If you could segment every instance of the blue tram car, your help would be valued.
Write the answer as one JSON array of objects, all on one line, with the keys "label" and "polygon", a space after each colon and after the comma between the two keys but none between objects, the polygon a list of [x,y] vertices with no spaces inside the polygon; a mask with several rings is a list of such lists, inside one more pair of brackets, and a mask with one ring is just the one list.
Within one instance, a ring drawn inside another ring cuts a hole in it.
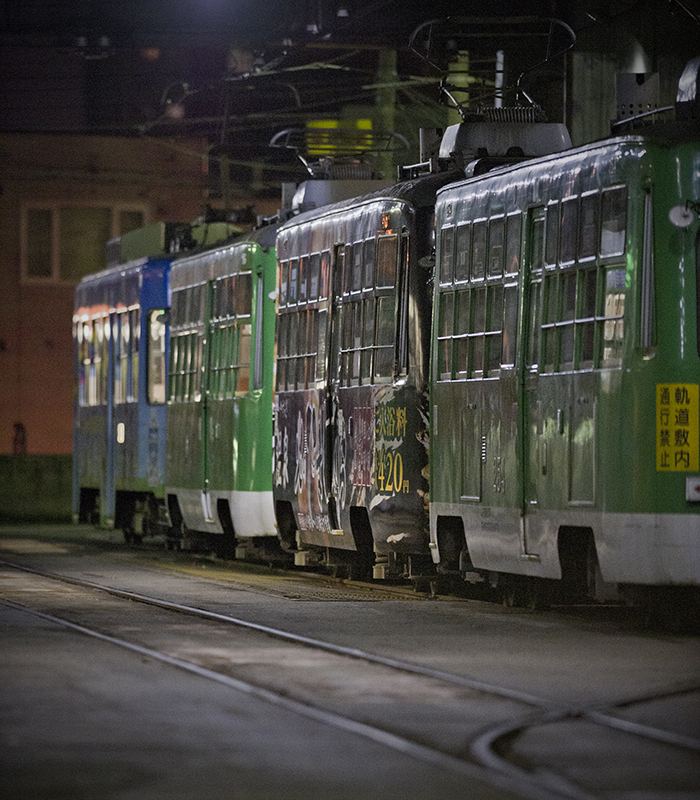
[{"label": "blue tram car", "polygon": [[76,384],[74,423],[73,513],[76,520],[122,529],[128,541],[156,531],[162,518],[164,493],[168,335],[169,277],[171,257],[157,256],[138,259],[111,267],[83,279],[76,289],[73,320]]}]

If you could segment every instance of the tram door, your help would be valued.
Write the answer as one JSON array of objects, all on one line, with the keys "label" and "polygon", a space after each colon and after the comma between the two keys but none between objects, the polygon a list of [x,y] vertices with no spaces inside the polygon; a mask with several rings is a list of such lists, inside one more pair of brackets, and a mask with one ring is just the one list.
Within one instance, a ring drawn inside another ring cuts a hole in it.
[{"label": "tram door", "polygon": [[529,521],[532,511],[537,507],[539,475],[548,469],[546,442],[543,438],[539,367],[541,301],[544,264],[545,228],[545,211],[543,207],[529,209],[527,221],[527,245],[522,272],[523,290],[523,339],[521,353],[521,378],[522,396],[520,404],[520,436],[521,452],[518,461],[521,472],[520,483],[522,487],[520,543],[522,557],[536,559],[537,555],[530,550],[529,533]]}]

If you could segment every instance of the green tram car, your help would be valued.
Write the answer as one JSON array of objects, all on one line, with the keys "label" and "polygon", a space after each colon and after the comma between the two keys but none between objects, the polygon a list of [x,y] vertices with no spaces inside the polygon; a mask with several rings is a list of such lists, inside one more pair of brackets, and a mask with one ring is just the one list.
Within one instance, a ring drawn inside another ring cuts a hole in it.
[{"label": "green tram car", "polygon": [[428,547],[428,369],[431,313],[430,266],[420,261],[431,256],[435,190],[459,176],[453,172],[422,177],[354,199],[301,214],[281,226],[277,239],[278,279],[277,362],[274,419],[274,496],[280,539],[295,548],[296,565],[321,563],[359,577],[420,577],[433,568]]},{"label": "green tram car", "polygon": [[628,135],[489,172],[442,189],[436,203],[437,246],[431,374],[431,468],[430,549],[440,570],[483,585],[502,583],[514,594],[548,584],[524,578],[558,579],[569,595],[607,596],[616,587],[700,584],[700,465],[699,461],[700,305],[700,148],[696,133],[659,128],[655,134]]},{"label": "green tram car", "polygon": [[167,503],[172,525],[169,535],[171,543],[188,547],[212,546],[222,555],[242,557],[246,548],[268,549],[271,542],[277,543],[272,493],[272,380],[273,374],[276,261],[274,247],[276,226],[269,225],[217,248],[179,259],[171,266],[170,358],[165,478]]}]

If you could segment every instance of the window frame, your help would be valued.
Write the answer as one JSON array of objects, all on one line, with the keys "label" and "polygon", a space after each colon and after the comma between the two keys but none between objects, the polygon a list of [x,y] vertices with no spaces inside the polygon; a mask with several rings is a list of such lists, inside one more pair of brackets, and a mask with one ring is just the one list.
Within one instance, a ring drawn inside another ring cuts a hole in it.
[{"label": "window frame", "polygon": [[[149,207],[142,203],[113,203],[108,200],[84,203],[62,200],[51,200],[47,201],[28,201],[22,203],[20,211],[20,279],[23,284],[45,285],[49,284],[76,285],[80,278],[62,278],[61,273],[61,226],[60,221],[61,211],[65,209],[109,209],[111,215],[109,240],[121,235],[120,216],[122,212],[138,212],[142,214],[144,226],[150,222]],[[29,216],[32,211],[47,211],[51,213],[50,229],[50,269],[48,275],[34,275],[29,272],[30,231]],[[85,273],[90,274],[106,267],[106,261]],[[106,241],[103,252],[106,253]]]}]

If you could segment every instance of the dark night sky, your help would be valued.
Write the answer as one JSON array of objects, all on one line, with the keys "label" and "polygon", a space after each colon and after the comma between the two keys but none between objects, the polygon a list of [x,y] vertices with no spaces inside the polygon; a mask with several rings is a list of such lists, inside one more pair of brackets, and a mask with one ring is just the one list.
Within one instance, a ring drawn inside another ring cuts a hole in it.
[{"label": "dark night sky", "polygon": [[[411,0],[300,0],[266,0],[262,3],[253,0],[104,0],[2,0],[0,24],[6,35],[24,36],[39,35],[64,39],[78,35],[108,35],[117,43],[124,45],[164,44],[182,39],[212,42],[240,37],[250,38],[261,44],[283,37],[305,37],[307,24],[320,23],[321,33],[346,38],[392,42],[403,45],[410,30],[425,19],[454,14],[515,14],[568,15],[579,3],[544,0],[478,0],[438,0],[425,4]],[[349,16],[339,18],[335,14],[340,7],[347,10]]]}]

